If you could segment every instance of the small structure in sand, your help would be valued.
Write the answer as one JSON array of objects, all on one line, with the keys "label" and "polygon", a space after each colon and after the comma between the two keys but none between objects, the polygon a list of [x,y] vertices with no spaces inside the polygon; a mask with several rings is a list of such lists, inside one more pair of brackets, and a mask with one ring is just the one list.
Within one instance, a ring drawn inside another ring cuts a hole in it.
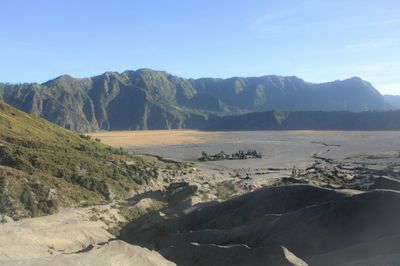
[{"label": "small structure in sand", "polygon": [[262,154],[258,152],[255,150],[247,150],[246,152],[242,150],[239,150],[239,151],[230,155],[225,153],[226,152],[222,151],[218,153],[210,155],[203,151],[202,156],[198,159],[201,161],[208,161],[229,160],[244,160],[249,159],[262,158]]}]

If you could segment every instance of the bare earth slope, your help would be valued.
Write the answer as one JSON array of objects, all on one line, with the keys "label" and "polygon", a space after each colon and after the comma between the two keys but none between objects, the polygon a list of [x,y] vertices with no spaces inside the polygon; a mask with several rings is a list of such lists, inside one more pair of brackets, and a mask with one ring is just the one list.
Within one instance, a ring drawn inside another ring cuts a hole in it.
[{"label": "bare earth slope", "polygon": [[176,265],[166,260],[157,253],[141,247],[131,245],[121,241],[111,239],[115,237],[106,231],[107,226],[101,220],[94,221],[90,218],[92,214],[89,208],[70,209],[62,209],[59,213],[53,215],[35,218],[25,219],[15,222],[0,224],[0,261],[0,265],[98,265],[136,265],[140,266],[161,265]]},{"label": "bare earth slope", "polygon": [[[382,263],[393,261],[393,258],[400,259],[400,231],[398,227],[400,220],[400,192],[385,190],[378,190],[362,193],[352,194],[305,185],[286,186],[260,189],[224,202],[198,208],[185,216],[160,222],[151,229],[139,220],[128,225],[122,233],[122,238],[130,242],[156,248],[162,255],[180,265],[252,265],[259,265],[267,262],[271,265],[284,265],[285,258],[282,249],[284,247],[303,261],[312,265],[350,265],[354,262],[373,260],[378,256]],[[148,239],[157,239],[155,247]]]}]

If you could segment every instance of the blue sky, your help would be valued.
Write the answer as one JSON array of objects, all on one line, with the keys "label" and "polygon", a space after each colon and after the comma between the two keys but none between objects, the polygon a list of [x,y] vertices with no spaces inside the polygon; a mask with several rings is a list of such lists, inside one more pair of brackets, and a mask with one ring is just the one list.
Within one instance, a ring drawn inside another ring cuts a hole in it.
[{"label": "blue sky", "polygon": [[288,0],[284,1],[260,0],[117,0],[110,1],[92,0],[0,0],[0,82],[42,82],[66,73],[76,77],[85,77],[100,74],[106,71],[123,71],[128,69],[149,68],[164,70],[176,75],[195,78],[206,77],[257,76],[271,74],[290,76],[295,75],[312,82],[320,82],[359,76],[369,81],[383,93],[400,94],[400,0]]}]

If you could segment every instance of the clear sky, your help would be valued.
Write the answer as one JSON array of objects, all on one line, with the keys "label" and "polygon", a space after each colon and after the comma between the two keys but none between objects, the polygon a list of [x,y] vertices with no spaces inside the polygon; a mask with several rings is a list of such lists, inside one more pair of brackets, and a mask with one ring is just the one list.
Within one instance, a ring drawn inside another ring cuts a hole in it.
[{"label": "clear sky", "polygon": [[290,76],[295,75],[312,82],[321,82],[358,76],[369,81],[383,93],[400,94],[400,0],[394,0],[185,0],[0,0],[0,82],[42,82],[66,73],[76,77],[88,77],[110,71],[123,71],[128,69],[149,68],[166,71],[184,77],[212,77],[255,76],[274,74]]}]

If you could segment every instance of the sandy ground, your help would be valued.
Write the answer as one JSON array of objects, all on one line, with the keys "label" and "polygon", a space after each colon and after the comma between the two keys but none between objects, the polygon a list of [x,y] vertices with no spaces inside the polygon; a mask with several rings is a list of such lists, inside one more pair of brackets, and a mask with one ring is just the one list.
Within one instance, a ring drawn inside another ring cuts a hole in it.
[{"label": "sandy ground", "polygon": [[[121,241],[109,241],[115,237],[106,231],[107,225],[99,220],[91,220],[93,208],[79,208],[75,209],[69,208],[63,209],[57,214],[48,216],[28,219],[24,219],[20,221],[0,224],[0,265],[176,265],[167,261],[157,253],[141,247],[131,245]],[[109,212],[104,212],[105,216],[117,214],[111,209]]]},{"label": "sandy ground", "polygon": [[207,132],[195,130],[152,130],[148,131],[107,131],[88,133],[92,137],[101,139],[102,142],[109,145],[119,147],[142,146],[148,146],[186,144],[190,144],[203,143],[215,137],[219,133],[213,132]]},{"label": "sandy ground", "polygon": [[[391,152],[398,152],[400,149],[400,131],[375,132],[322,131],[242,131],[240,132],[220,132],[212,137],[201,143],[185,143],[177,144],[145,146],[137,143],[127,146],[129,150],[138,153],[155,154],[166,158],[189,162],[195,162],[206,167],[235,169],[246,168],[291,168],[294,166],[301,168],[307,167],[314,160],[311,155],[324,153],[325,156],[335,159],[343,159],[349,156],[356,156],[360,154],[373,154]],[[255,149],[263,154],[263,158],[259,160],[248,160],[220,161],[200,163],[196,160],[201,156],[202,151],[212,154],[222,150],[227,153],[231,153],[249,149]]]},{"label": "sandy ground", "polygon": [[111,241],[101,246],[95,247],[90,251],[82,253],[78,253],[65,255],[59,255],[48,257],[23,261],[19,261],[16,265],[47,265],[51,266],[60,265],[67,266],[84,265],[102,265],[129,266],[133,265],[142,266],[171,266],[175,264],[166,260],[160,255],[157,252],[148,250],[148,249],[126,243],[122,241]]},{"label": "sandy ground", "polygon": [[[236,176],[242,177],[247,174],[257,179],[275,179],[290,176],[293,167],[304,169],[310,167],[315,161],[314,155],[319,155],[339,161],[345,160],[349,157],[355,158],[360,155],[375,154],[398,154],[400,150],[400,131],[313,131],[308,130],[292,131],[250,131],[208,132],[185,130],[164,130],[162,131],[135,131],[126,133],[134,139],[130,143],[128,137],[124,143],[125,147],[133,153],[142,154],[151,154],[174,160],[195,163],[197,168],[208,169],[224,172],[228,171]],[[255,149],[263,154],[263,159],[239,160],[230,160],[206,162],[197,161],[203,150],[209,154],[217,153],[222,150],[228,154],[247,149]],[[111,140],[118,138],[124,132],[101,132],[95,134],[106,134],[103,140],[107,143],[112,144]],[[179,142],[180,138],[198,139],[193,142]],[[144,141],[138,136],[146,136]]]}]

